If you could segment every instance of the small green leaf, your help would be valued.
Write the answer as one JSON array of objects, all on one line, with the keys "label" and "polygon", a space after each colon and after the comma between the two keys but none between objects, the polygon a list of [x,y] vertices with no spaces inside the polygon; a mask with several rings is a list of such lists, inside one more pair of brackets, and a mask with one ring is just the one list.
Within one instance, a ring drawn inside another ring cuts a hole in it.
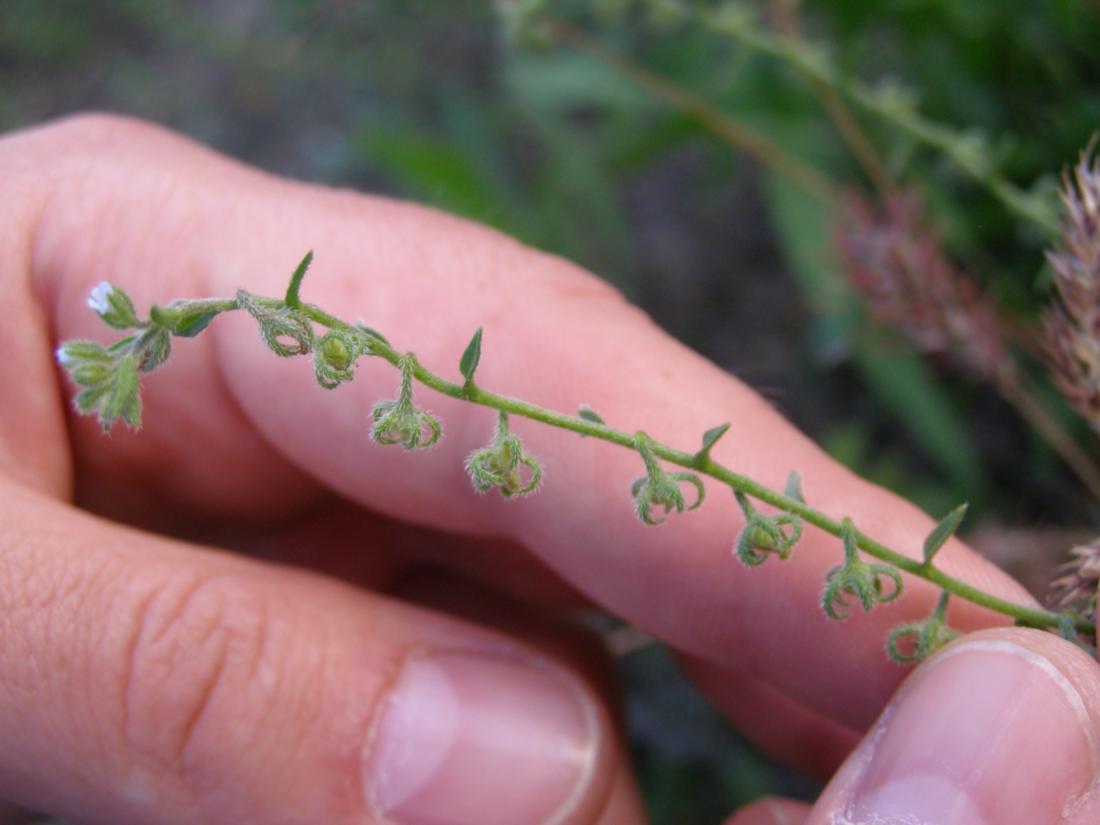
[{"label": "small green leaf", "polygon": [[578,415],[581,419],[598,424],[605,424],[605,423],[601,416],[593,409],[587,406],[583,406],[579,408]]},{"label": "small green leaf", "polygon": [[96,412],[101,401],[111,389],[111,385],[109,381],[105,381],[93,387],[82,390],[75,396],[74,403],[78,411],[82,414],[90,414]]},{"label": "small green leaf", "polygon": [[134,354],[126,356],[119,361],[114,377],[99,409],[99,417],[104,432],[109,431],[116,420],[121,417],[135,429],[140,427],[141,404],[139,396],[140,382],[138,371],[138,364]]},{"label": "small green leaf", "polygon": [[929,534],[924,543],[923,554],[925,562],[929,563],[946,542],[954,533],[962,521],[968,509],[968,503],[964,502],[946,515]]},{"label": "small green leaf", "polygon": [[702,446],[697,456],[707,456],[714,445],[731,427],[731,423],[727,422],[707,430],[702,437]]},{"label": "small green leaf", "polygon": [[167,360],[171,352],[171,337],[168,329],[160,326],[150,326],[146,332],[142,334],[136,346],[139,357],[139,369],[144,372],[151,372]]},{"label": "small green leaf", "polygon": [[80,363],[70,369],[70,375],[76,384],[86,387],[96,387],[110,380],[114,374],[110,365],[99,363]]},{"label": "small green leaf", "polygon": [[176,336],[185,337],[194,337],[201,333],[217,315],[217,311],[186,316],[180,320],[172,331]]},{"label": "small green leaf", "polygon": [[472,385],[474,374],[478,366],[481,355],[481,346],[483,330],[480,326],[474,334],[462,355],[460,361],[460,372],[464,376],[466,385],[468,386]]},{"label": "small green leaf", "polygon": [[391,346],[388,340],[379,332],[359,321],[355,327],[370,337],[375,339],[387,346]]},{"label": "small green leaf", "polygon": [[802,489],[800,476],[797,471],[791,471],[786,482],[784,493],[787,497],[806,504]]},{"label": "small green leaf", "polygon": [[61,366],[71,367],[83,362],[97,362],[107,364],[111,363],[113,359],[109,352],[101,345],[93,341],[81,340],[70,340],[63,343],[56,351],[56,359]]},{"label": "small green leaf", "polygon": [[292,276],[284,301],[287,306],[292,308],[296,308],[300,307],[300,301],[299,292],[302,281],[313,259],[313,251],[310,249],[301,261]]}]

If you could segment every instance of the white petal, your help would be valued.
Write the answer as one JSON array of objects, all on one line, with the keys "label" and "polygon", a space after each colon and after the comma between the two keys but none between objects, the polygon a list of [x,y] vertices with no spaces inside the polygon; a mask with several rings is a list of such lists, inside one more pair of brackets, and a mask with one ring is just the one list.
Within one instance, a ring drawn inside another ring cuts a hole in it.
[{"label": "white petal", "polygon": [[102,315],[109,311],[109,300],[110,296],[113,291],[113,287],[108,281],[102,281],[93,288],[90,293],[87,300],[87,305],[98,314]]}]

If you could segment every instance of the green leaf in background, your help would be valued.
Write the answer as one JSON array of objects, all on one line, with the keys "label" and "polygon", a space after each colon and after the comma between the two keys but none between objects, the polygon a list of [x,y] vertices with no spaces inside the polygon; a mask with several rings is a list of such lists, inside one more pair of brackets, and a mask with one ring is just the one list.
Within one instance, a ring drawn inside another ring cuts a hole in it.
[{"label": "green leaf in background", "polygon": [[448,140],[428,135],[423,127],[391,124],[366,124],[355,142],[355,151],[362,158],[398,182],[408,194],[428,201],[442,209],[492,225],[504,231],[515,234],[515,228],[509,217],[504,195],[482,172],[475,160]]}]

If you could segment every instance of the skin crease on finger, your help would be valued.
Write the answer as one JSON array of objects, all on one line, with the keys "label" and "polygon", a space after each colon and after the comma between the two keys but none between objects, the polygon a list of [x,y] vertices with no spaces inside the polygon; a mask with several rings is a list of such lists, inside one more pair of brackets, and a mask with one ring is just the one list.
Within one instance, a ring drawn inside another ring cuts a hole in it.
[{"label": "skin crease on finger", "polygon": [[[0,479],[0,499],[21,516],[0,518],[0,547],[9,548],[0,582],[0,639],[0,737],[8,744],[0,761],[0,792],[32,805],[112,825],[150,821],[147,805],[163,806],[163,822],[301,822],[292,811],[316,811],[328,822],[362,822],[354,781],[373,711],[407,657],[429,650],[473,651],[499,656],[550,648],[550,642],[532,645],[404,603],[372,596],[320,577],[152,537],[76,512]],[[614,738],[599,711],[592,782],[569,825],[641,822],[629,778],[621,774],[610,791]],[[184,661],[172,665],[170,681],[149,680],[162,670],[148,643],[144,657],[131,658],[128,626],[156,630],[159,619],[178,613],[172,604],[178,600],[198,622]],[[199,715],[190,714],[187,671],[218,648],[221,639],[244,647],[233,668],[218,667],[218,678]],[[555,660],[583,663],[586,654],[559,633]],[[281,789],[276,797],[262,789],[274,784]],[[284,803],[288,814],[272,815]]]},{"label": "skin crease on finger", "polygon": [[[187,295],[226,294],[238,286],[275,296],[283,292],[288,268],[311,246],[319,252],[306,289],[307,300],[360,315],[438,370],[456,360],[473,328],[486,326],[480,379],[486,386],[564,410],[592,402],[610,420],[686,447],[716,421],[733,420],[733,428],[715,450],[717,459],[777,487],[795,466],[816,506],[839,515],[850,512],[867,532],[915,555],[931,522],[913,508],[836,467],[749,390],[656,331],[650,322],[601,285],[558,259],[532,252],[492,232],[413,206],[277,181],[150,128],[101,120],[86,126],[81,150],[50,166],[50,176],[68,183],[49,198],[35,236],[33,256],[38,288],[59,336],[102,335],[82,304],[87,291],[98,280],[154,271],[158,278],[125,280],[139,306]],[[491,431],[491,416],[427,395],[448,429],[443,444],[425,456],[363,447],[363,460],[350,459],[364,442],[364,412],[395,379],[385,364],[368,363],[354,385],[323,395],[307,373],[264,352],[246,317],[222,318],[199,340],[182,343],[168,368],[148,380],[146,431],[103,439],[88,420],[74,425],[75,452],[109,485],[127,486],[137,476],[193,506],[259,520],[316,495],[318,478],[344,495],[392,516],[439,528],[519,540],[591,598],[694,655],[719,661],[728,658],[810,707],[857,728],[867,724],[905,672],[884,661],[880,640],[890,624],[928,611],[936,593],[914,582],[908,599],[841,626],[825,623],[816,607],[824,573],[840,556],[836,541],[811,530],[793,561],[748,572],[729,559],[728,548],[740,521],[731,497],[713,488],[708,506],[657,531],[636,523],[623,490],[640,471],[632,453],[521,422],[515,427],[548,468],[541,495],[515,503],[457,493],[423,503],[432,490],[467,490],[461,462]],[[1022,591],[956,542],[941,554],[945,567],[989,589],[1023,600]],[[963,628],[989,624],[990,616],[962,605],[952,617]],[[130,147],[123,164],[108,148],[122,137]],[[189,459],[196,454],[220,456],[216,468]],[[179,466],[171,475],[155,470],[168,459]],[[603,365],[614,365],[615,381],[607,381]]]},{"label": "skin crease on finger", "polygon": [[[581,821],[595,825],[630,825],[644,821],[644,816],[632,780],[623,767],[621,760],[613,760],[609,758],[600,758],[597,763],[592,783],[586,790],[584,797],[578,800],[578,806],[568,821],[580,825]],[[52,456],[41,451],[29,457],[25,454],[20,455],[17,448],[21,442],[18,438],[5,443],[5,449],[0,467],[9,470],[18,483],[47,494],[55,498],[66,498],[70,496],[69,468],[64,448],[68,447],[68,439],[64,437],[64,431],[62,427],[60,432],[45,432],[45,443],[62,447]],[[56,530],[60,531],[61,537],[53,545],[59,547],[73,545],[92,540],[96,530],[80,526],[80,519],[75,519],[73,524],[69,526],[67,517],[61,518],[44,514],[42,521],[43,527],[47,523]],[[127,818],[114,819],[104,812],[111,810],[111,805],[118,805],[117,800],[111,803],[107,802],[108,793],[103,794],[103,806],[97,814],[93,814],[84,802],[78,802],[82,790],[72,786],[59,796],[70,799],[67,803],[58,798],[54,798],[54,802],[67,811],[79,810],[84,811],[84,815],[92,817],[88,821],[108,821],[115,822],[132,821]],[[55,422],[59,420],[64,421],[63,417],[55,415],[57,411],[64,409],[64,405],[53,379],[54,370],[49,358],[53,345],[48,343],[28,361],[48,364],[49,380],[43,381],[42,385],[50,389],[49,393],[43,393],[44,397],[54,402],[54,416],[45,420]],[[41,785],[46,780],[41,776],[28,776],[23,779],[20,795],[25,799],[49,799],[60,789]],[[107,573],[94,576],[99,581],[96,586],[106,586],[108,582],[117,587],[129,586],[128,582],[142,565],[135,564],[125,569],[131,571],[126,575],[120,575]],[[9,434],[18,429],[20,422],[16,419],[30,421],[25,408],[15,411],[5,408],[4,435]],[[63,683],[69,676],[75,679],[81,676],[72,669],[78,665],[75,657],[67,658],[65,664],[49,669]],[[30,495],[25,506],[19,506],[20,519],[15,522],[8,522],[8,526],[18,528],[18,521],[28,519],[32,528],[35,522],[34,495]],[[21,586],[29,587],[35,581],[40,581],[49,592],[57,585],[47,580],[44,568],[32,576],[17,577]],[[283,605],[280,609],[282,624],[294,624],[300,627],[311,627],[318,623],[316,615],[308,621],[294,621],[288,605]],[[104,707],[99,707],[92,712],[81,715],[80,724],[86,728],[94,725],[95,719],[103,723]],[[10,534],[0,541],[0,549],[11,547],[17,556],[25,549],[28,542],[17,539],[12,542]],[[333,737],[334,741],[327,744],[327,751],[339,750],[338,744],[350,735],[354,737],[356,727],[351,725],[351,730],[341,732],[341,737]],[[28,657],[21,657],[25,664],[28,659],[35,662],[35,667],[47,667],[42,655],[48,651],[37,647],[38,653]],[[159,554],[155,546],[135,547],[135,551],[143,556],[147,555],[151,558],[158,558]],[[341,611],[336,600],[330,598],[326,600],[333,618],[338,624]],[[613,764],[618,764],[618,776],[612,781],[600,778],[599,774],[606,773],[608,767]],[[85,674],[91,683],[98,683],[111,678],[108,667],[100,675]],[[337,686],[341,685],[350,686],[360,681],[367,685],[370,680],[333,678],[333,683]],[[27,741],[29,737],[22,735],[20,739],[33,750],[40,748],[50,749],[49,741],[39,741],[31,746]],[[291,748],[287,753],[298,758],[299,751],[306,753],[311,749],[304,743],[298,743],[295,748]],[[11,688],[10,678],[14,676],[12,667],[0,668],[5,677],[4,689]],[[40,530],[35,535],[36,542],[44,547],[52,545],[43,534],[50,531]],[[344,798],[347,790],[342,789],[331,795],[331,804],[335,804]],[[112,613],[125,607],[125,601],[110,599]],[[19,595],[6,594],[2,601],[8,604],[21,602]],[[407,630],[418,626],[422,628],[422,621],[407,621],[399,624]],[[100,546],[112,548],[110,552],[117,551],[116,541],[109,539],[100,542]],[[0,493],[0,499],[7,498],[10,504],[17,488],[9,488],[7,492]],[[20,313],[23,317],[33,316],[37,305],[29,301],[27,311]],[[366,703],[372,695],[371,690],[361,690],[360,705]],[[99,553],[94,551],[83,554],[88,564],[92,564]],[[75,622],[71,624],[88,628],[90,633],[96,622]],[[94,761],[96,768],[88,772],[93,775],[104,767],[102,760],[89,760]],[[104,742],[104,747],[109,752],[114,750],[121,759],[124,754],[124,748],[110,748]],[[80,702],[91,701],[97,691],[89,690],[86,697],[82,694]],[[372,624],[371,634],[357,634],[365,640],[378,631],[373,626],[378,624],[377,619]],[[60,753],[66,750],[68,746],[58,748],[58,757],[56,761],[59,767],[65,760],[60,757]],[[297,583],[307,583],[310,579],[291,573]],[[39,702],[46,700],[46,691],[39,684]],[[101,698],[107,700],[101,704],[110,707],[113,703],[110,696],[101,694]],[[323,728],[310,734],[314,738],[324,738]],[[68,540],[63,537],[66,528],[75,531]],[[297,473],[289,467],[287,474],[293,482]],[[29,770],[33,764],[33,759],[24,763],[22,770]],[[262,463],[258,469],[255,465],[249,466],[249,473],[265,467]],[[57,727],[63,720],[55,716],[54,723],[50,727]],[[330,650],[330,646],[322,644],[315,646],[320,650]],[[601,810],[597,805],[602,797],[607,800]],[[11,640],[14,634],[0,633],[3,638]],[[242,570],[242,575],[250,578],[256,574]],[[566,587],[558,585],[559,593],[568,592]],[[42,324],[43,331],[49,332],[49,324]],[[14,767],[10,764],[5,766],[5,774]],[[317,787],[315,793],[324,793],[325,788]],[[261,507],[271,507],[270,502],[262,502]],[[235,719],[234,726],[239,726],[243,720]],[[565,650],[569,647],[569,643],[564,643],[560,646]],[[20,724],[29,724],[30,720],[24,718]],[[96,818],[105,815],[109,817],[105,820],[100,820]],[[240,608],[242,615],[246,612],[245,605]],[[34,594],[27,590],[29,597],[33,600]],[[16,556],[9,555],[5,557],[10,561]],[[335,653],[338,646],[332,646],[331,652]],[[374,675],[385,675],[383,669]],[[362,519],[359,520],[358,528],[362,529]],[[230,561],[227,565],[232,569],[234,563]],[[16,292],[12,290],[6,293],[10,296]],[[74,569],[71,576],[78,578]],[[7,418],[8,412],[12,412],[11,419]],[[332,527],[330,518],[326,526]],[[601,746],[601,751],[607,748],[606,744]],[[39,437],[39,432],[34,432],[34,437]],[[156,541],[150,541],[150,545],[156,545]],[[131,789],[138,792],[137,785]],[[306,605],[311,599],[304,599]],[[604,741],[608,738],[605,730]],[[47,355],[45,359],[40,358],[41,355]],[[86,609],[91,609],[91,605],[86,605]],[[447,626],[445,620],[441,627]],[[206,556],[207,562],[212,557]],[[17,306],[17,310],[25,309]],[[456,638],[462,637],[460,632]],[[54,650],[54,654],[62,652]],[[333,701],[334,706],[340,704]],[[49,408],[48,402],[44,407]],[[607,787],[607,791],[600,790]],[[168,815],[167,808],[164,813]]]},{"label": "skin crease on finger", "polygon": [[[122,812],[126,810],[124,805],[120,808],[118,799],[110,800],[112,793],[117,790],[142,796],[164,791],[151,789],[143,782],[121,782],[120,788],[118,778],[111,780],[100,772],[108,767],[103,759],[90,760],[81,757],[75,740],[63,745],[55,740],[53,748],[46,728],[58,728],[64,725],[66,713],[51,713],[52,723],[33,728],[33,719],[24,717],[14,725],[19,732],[10,742],[17,738],[23,742],[21,747],[36,752],[44,748],[46,753],[52,750],[56,753],[53,762],[58,770],[52,786],[49,776],[41,772],[23,775],[19,783],[19,796],[26,801],[40,800],[63,812],[80,812],[79,818],[85,818],[89,822],[105,822],[118,823],[134,821]],[[592,825],[629,825],[642,822],[644,818],[634,785],[621,760],[609,756],[605,753],[609,748],[607,730],[595,740],[599,751],[606,755],[595,759],[592,778],[583,791],[583,795],[577,796],[573,811],[568,821],[577,825],[588,822]],[[46,428],[44,433],[32,430],[34,438],[41,438],[42,443],[57,445],[58,449],[52,455],[39,450],[31,454],[19,451],[20,445],[26,443],[20,439],[5,441],[0,465],[4,471],[11,470],[11,475],[21,485],[33,488],[54,498],[67,498],[72,495],[67,451],[68,442],[63,425],[52,432]],[[48,669],[57,683],[54,687],[62,687],[71,680],[79,681],[78,676],[87,676],[88,690],[79,690],[79,696],[70,695],[68,704],[88,704],[87,713],[80,713],[75,721],[94,739],[97,722],[103,725],[103,734],[109,726],[106,719],[113,704],[110,694],[102,691],[102,681],[111,682],[112,674],[105,662],[96,657],[91,659],[97,663],[97,671],[80,674],[73,670],[79,666],[79,657],[65,657],[63,662],[55,662],[53,668],[44,660],[43,653],[63,653],[62,637],[57,636],[57,649],[51,650],[41,647],[30,649],[39,651],[29,656],[17,657],[24,663],[33,662],[35,668]],[[48,547],[77,549],[81,542],[89,543],[88,553],[80,553],[88,565],[95,565],[102,549],[109,555],[120,550],[117,539],[105,538],[96,543],[96,531],[75,516],[71,525],[67,516],[61,517],[49,510],[51,505],[44,505],[42,517],[34,517],[33,495],[19,506],[22,518],[57,528],[58,534],[56,540],[52,541],[42,534],[43,530],[35,531],[34,542],[6,536],[0,542],[0,550],[11,549],[12,553],[5,553],[5,560],[10,561],[25,555],[30,542],[41,547],[37,552],[44,553]],[[50,341],[51,323],[42,323],[42,344],[35,353],[29,353],[29,362],[44,365],[42,386],[47,387],[51,392],[41,394],[47,400],[41,405],[43,409],[52,412],[51,416],[34,417],[26,413],[30,405],[17,409],[14,400],[11,406],[4,405],[4,434],[18,430],[20,420],[34,426],[43,419],[47,423],[64,422],[64,417],[56,414],[67,406],[57,388],[52,360],[53,345]],[[354,745],[357,725],[345,723],[354,722],[354,718],[346,718],[338,715],[333,718],[318,719],[318,722],[344,723],[340,731],[327,730],[325,725],[317,724],[308,733],[310,741],[297,741],[293,747],[274,749],[279,755],[279,759],[298,759],[307,755],[319,745],[321,751],[331,759],[345,745]],[[380,678],[388,673],[385,668],[368,669],[355,678],[356,674],[351,674],[352,678],[343,678],[338,672],[341,666],[333,663],[326,669],[327,683],[331,681],[331,686],[322,690],[338,692],[326,702],[304,700],[303,704],[309,707],[322,704],[331,707],[340,707],[339,685],[352,685],[362,682],[353,707],[348,707],[349,715],[353,717],[356,709],[369,704],[376,692],[371,689],[371,678],[363,679],[363,675]],[[330,643],[323,643],[323,633],[318,626],[324,624],[316,613],[295,619],[288,603],[279,607],[282,626],[293,625],[300,628],[316,629],[320,638],[315,637],[310,647],[318,654],[324,651],[340,653],[341,649],[350,652],[357,645]],[[141,564],[123,564],[128,573],[124,575],[113,574],[109,571],[97,573],[88,577],[96,587],[116,586],[121,587],[139,586]],[[336,810],[342,805],[353,806],[353,802],[348,797],[349,789],[339,788],[341,771],[329,771],[333,781],[337,781],[337,787],[330,788],[323,784],[311,789],[313,794],[323,794],[324,806],[317,810]],[[60,787],[62,782],[72,782],[75,778],[61,769],[67,760],[66,751],[72,751],[69,756],[88,765],[88,771],[79,770],[80,776],[90,784],[98,784],[102,793],[99,803],[89,803],[88,796],[96,796],[96,791],[82,786],[79,779],[67,788]],[[341,600],[330,595],[326,598],[301,597],[301,607],[309,610],[309,603],[320,602],[326,606],[331,619],[339,626],[342,613],[354,613],[354,609],[341,610],[339,604]],[[81,630],[68,641],[96,643],[95,636],[104,629],[96,627],[96,620],[82,620],[63,623]],[[8,577],[29,588],[33,582],[40,581],[45,587],[46,592],[52,592],[57,585],[48,580],[46,569],[51,565],[43,564],[39,570],[36,566],[34,575],[16,575]],[[156,541],[150,541],[148,546],[135,547],[134,552],[144,557],[167,563],[173,558],[173,552],[165,552],[163,558]],[[248,522],[249,518],[266,521],[267,510],[272,508],[271,500],[262,500],[257,495],[257,509],[246,503],[243,521]],[[414,620],[400,621],[398,617],[390,616],[386,619],[394,622],[396,627],[413,635],[426,629],[421,615]],[[283,462],[276,453],[273,461],[244,461],[246,474],[262,473]],[[112,619],[110,625],[125,624],[122,613],[127,604],[125,599],[108,598],[107,603],[112,605],[108,612]],[[311,486],[318,486],[287,464],[282,476],[289,481],[288,487],[293,490],[304,482]],[[379,635],[378,624],[384,610],[379,610],[374,619],[358,632],[354,632],[353,637],[367,640]],[[248,770],[242,770],[239,776],[235,765],[231,772],[233,778],[242,780],[241,799],[229,805],[230,810],[244,811],[241,806],[250,798],[244,777]],[[201,566],[204,561],[209,564],[211,557],[203,553],[187,550],[188,559],[180,557],[176,561],[184,571],[193,562]],[[25,759],[20,766],[5,765],[3,771],[6,779],[12,779],[12,770],[18,775],[23,771],[32,771],[35,759]],[[109,741],[102,741],[102,750],[114,759],[128,759],[127,750],[123,747],[112,747]],[[34,318],[38,304],[28,299],[25,307],[16,305],[13,314],[25,318]],[[289,572],[289,576],[294,578],[294,587],[288,586],[288,590],[308,591],[309,577],[296,572]],[[18,679],[19,667],[0,667],[0,673],[4,674],[4,690],[11,690],[11,679]],[[163,472],[163,467],[155,465],[142,467],[150,481],[158,481],[163,476],[172,474]],[[251,723],[246,722],[247,713],[233,719],[227,730],[248,730]],[[118,489],[124,494],[136,483],[139,487],[145,479],[139,475],[119,484]],[[193,779],[206,768],[212,770],[218,768],[218,760],[214,760],[206,767],[198,757],[197,751]],[[243,579],[251,581],[262,576],[255,573],[260,568],[244,568],[239,572]],[[48,694],[40,683],[37,690],[36,705],[51,704],[47,700]],[[20,595],[16,594],[4,594],[0,600],[5,604],[20,604]],[[7,498],[9,504],[13,503],[15,488],[4,488],[6,492],[0,493],[0,499]],[[191,421],[184,431],[193,433],[197,431],[200,437],[204,436],[196,421]],[[240,515],[241,500],[232,500],[228,508],[236,515]],[[224,774],[216,778],[209,777],[210,785],[233,781]],[[15,636],[10,627],[0,631],[0,637],[11,641]],[[610,780],[602,775],[617,765],[617,774],[615,780]],[[164,815],[175,822],[178,811],[169,816],[170,803],[166,799]],[[464,632],[458,632],[449,643],[461,645]],[[136,707],[131,705],[128,691],[126,706],[128,720]],[[231,477],[228,482],[223,482],[223,489],[233,489],[233,483],[240,479]],[[219,464],[217,470],[219,474],[232,476],[225,465]],[[150,732],[154,737],[162,735],[157,729],[162,723],[151,726]],[[74,569],[65,574],[72,580],[79,579],[78,571]],[[15,289],[7,290],[7,295],[23,299],[30,296],[20,296]],[[80,599],[90,611],[94,599]],[[190,649],[188,659],[199,656],[200,650]],[[562,641],[560,646],[562,651],[568,650],[572,642]],[[558,583],[559,598],[563,592],[568,594],[568,588]],[[448,635],[445,631],[443,636],[433,641],[437,646],[448,642],[440,641]],[[430,641],[418,638],[417,643],[431,643],[431,630],[426,635]],[[137,508],[142,505],[131,500],[124,506]],[[353,601],[357,596],[344,592],[343,597]],[[27,596],[21,601],[37,598],[33,593],[27,592]],[[4,524],[10,527],[14,526],[10,518],[4,518]],[[332,527],[332,513],[326,520],[326,526]],[[41,238],[40,234],[28,233],[27,238]],[[11,283],[26,283],[25,278],[17,278]],[[239,817],[231,821],[250,821],[246,814],[243,819]],[[263,708],[264,702],[255,702],[255,709]],[[107,470],[112,464],[108,458],[103,464]],[[443,620],[438,629],[448,627],[447,620]],[[219,462],[227,458],[227,454],[218,454]],[[17,400],[22,405],[28,396],[24,395]],[[308,496],[302,508],[312,504]],[[215,437],[223,437],[223,431],[217,430]],[[117,817],[110,814],[111,809],[121,814]],[[15,656],[15,651],[9,648],[9,657]],[[207,486],[203,493],[210,496],[211,492]],[[276,578],[287,573],[273,572]],[[171,696],[164,695],[164,701],[171,701]],[[95,703],[97,697],[108,702]],[[363,528],[361,517],[356,527]],[[306,804],[299,796],[297,804]],[[227,561],[229,568],[233,568],[233,561]],[[74,711],[75,707],[66,707],[67,711]],[[164,719],[158,711],[156,719]],[[343,821],[334,816],[331,821]],[[301,712],[308,713],[307,708],[301,708]],[[240,443],[234,443],[232,447],[240,447]],[[40,615],[35,621],[46,618]],[[296,786],[295,791],[305,790]],[[31,339],[27,334],[23,341]],[[275,821],[265,817],[263,821]],[[491,647],[500,643],[493,641]],[[68,539],[64,530],[69,530]],[[337,630],[338,634],[347,628]],[[193,741],[188,734],[187,741]],[[344,614],[343,620],[350,618]],[[0,621],[0,629],[5,624]],[[361,632],[366,628],[371,632]],[[131,773],[129,780],[135,779]],[[144,822],[148,818],[138,818]],[[247,448],[250,442],[244,441]],[[55,700],[62,697],[54,695]],[[71,735],[77,732],[70,730]],[[152,713],[155,708],[149,708]],[[129,802],[139,802],[135,799]]]}]

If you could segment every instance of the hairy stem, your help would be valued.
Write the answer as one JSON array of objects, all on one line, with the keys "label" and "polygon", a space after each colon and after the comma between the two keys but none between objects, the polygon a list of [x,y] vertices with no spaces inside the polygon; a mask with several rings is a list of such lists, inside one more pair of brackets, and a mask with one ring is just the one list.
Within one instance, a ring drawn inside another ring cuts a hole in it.
[{"label": "hairy stem", "polygon": [[[604,424],[541,407],[522,400],[490,392],[480,387],[451,382],[412,359],[411,375],[421,384],[445,396],[469,402],[632,449],[636,449],[636,435]],[[1014,619],[1017,623],[1038,628],[1058,628],[1063,615],[1043,609],[1015,603],[986,592],[946,573],[929,562],[916,560],[886,546],[860,531],[856,535],[859,550],[900,570],[923,579],[958,597]],[[837,537],[842,537],[842,523],[805,503],[771,489],[714,461],[708,454],[688,453],[652,440],[648,445],[654,455],[671,463],[710,477],[737,491],[789,513],[797,515],[818,528]],[[364,334],[361,330],[311,304],[301,304],[300,311],[314,322],[326,327]],[[407,356],[376,338],[367,335],[367,346],[370,352],[400,368]],[[1096,633],[1095,623],[1078,617],[1073,622],[1078,631],[1091,637]]]}]

